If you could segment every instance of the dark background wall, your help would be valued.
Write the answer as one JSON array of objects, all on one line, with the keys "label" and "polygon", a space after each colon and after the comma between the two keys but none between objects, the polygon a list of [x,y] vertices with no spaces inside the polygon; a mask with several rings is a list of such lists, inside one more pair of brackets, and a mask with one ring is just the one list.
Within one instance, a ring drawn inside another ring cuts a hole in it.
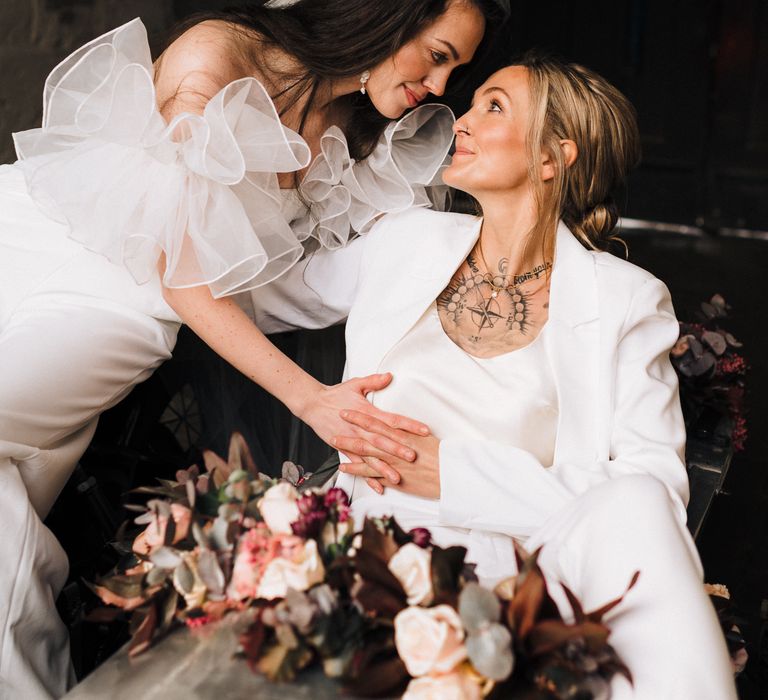
[{"label": "dark background wall", "polygon": [[[606,0],[513,0],[508,36],[508,52],[537,47],[553,50],[566,58],[582,62],[606,76],[629,96],[638,109],[643,139],[644,162],[630,183],[626,214],[637,218],[696,225],[714,229],[721,227],[768,230],[768,50],[768,3],[762,0]],[[200,9],[217,9],[231,3],[221,0],[5,0],[0,6],[0,163],[14,159],[9,133],[38,124],[41,114],[40,90],[48,70],[78,45],[133,17],[142,16],[156,48],[160,48],[172,23]]]}]

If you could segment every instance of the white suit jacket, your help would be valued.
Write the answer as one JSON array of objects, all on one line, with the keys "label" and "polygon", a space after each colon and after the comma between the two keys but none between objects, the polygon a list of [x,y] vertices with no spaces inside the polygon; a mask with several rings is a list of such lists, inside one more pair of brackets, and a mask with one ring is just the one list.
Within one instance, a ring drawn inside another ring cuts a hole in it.
[{"label": "white suit jacket", "polygon": [[[606,479],[626,474],[651,474],[666,485],[684,520],[689,491],[684,459],[685,430],[679,402],[677,377],[667,356],[679,333],[667,287],[649,273],[608,253],[587,251],[562,222],[558,228],[551,280],[548,332],[542,338],[556,384],[559,415],[553,465],[541,464],[530,452],[502,442],[443,439],[440,446],[440,520],[442,525],[524,536],[533,532],[570,499]],[[476,242],[482,220],[472,216],[416,209],[382,218],[371,231],[342,250],[319,253],[263,289],[255,300],[255,320],[265,332],[330,325],[348,316],[346,331],[347,353],[346,378],[376,373],[388,353],[412,327],[442,291]],[[351,492],[351,476],[341,474],[337,484]]]}]

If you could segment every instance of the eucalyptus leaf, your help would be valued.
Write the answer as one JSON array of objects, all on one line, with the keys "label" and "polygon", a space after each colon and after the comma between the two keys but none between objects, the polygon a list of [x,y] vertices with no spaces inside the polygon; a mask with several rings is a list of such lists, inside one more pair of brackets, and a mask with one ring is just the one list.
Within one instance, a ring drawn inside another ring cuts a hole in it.
[{"label": "eucalyptus leaf", "polygon": [[737,348],[743,347],[743,343],[739,342],[731,333],[726,333],[725,336],[726,340],[730,346]]},{"label": "eucalyptus leaf", "polygon": [[303,474],[303,470],[301,467],[290,461],[285,461],[282,465],[281,474],[283,479],[289,482],[295,486]]},{"label": "eucalyptus leaf", "polygon": [[204,550],[200,552],[198,560],[198,574],[208,590],[217,596],[223,592],[226,581],[223,573],[220,567],[215,553],[209,550]]},{"label": "eucalyptus leaf", "polygon": [[193,573],[187,564],[183,561],[178,565],[174,571],[174,583],[186,594],[190,593],[194,587],[194,577]]},{"label": "eucalyptus leaf", "polygon": [[209,542],[216,550],[226,550],[232,548],[232,534],[229,521],[218,516],[214,521],[213,525],[209,532]]},{"label": "eucalyptus leaf", "polygon": [[156,515],[154,511],[148,510],[143,509],[143,513],[134,519],[134,523],[141,525],[146,525],[152,523],[156,519]]},{"label": "eucalyptus leaf", "polygon": [[492,623],[478,633],[469,635],[465,643],[469,658],[476,670],[486,677],[496,681],[502,681],[509,677],[514,667],[514,655],[512,649],[512,636],[508,629],[499,623]]},{"label": "eucalyptus leaf", "polygon": [[200,476],[197,480],[196,487],[199,494],[204,495],[208,493],[210,484],[210,478],[208,474]]},{"label": "eucalyptus leaf", "polygon": [[691,335],[686,337],[688,338],[689,347],[695,359],[699,359],[705,353],[704,348],[700,341],[696,338]]},{"label": "eucalyptus leaf", "polygon": [[206,549],[210,548],[210,543],[206,534],[203,529],[197,521],[192,521],[192,534],[195,541],[201,548]]},{"label": "eucalyptus leaf", "polygon": [[183,560],[177,551],[167,546],[164,546],[150,554],[150,559],[152,563],[161,568],[168,569],[174,569],[181,564]]},{"label": "eucalyptus leaf", "polygon": [[459,614],[465,628],[470,634],[478,631],[492,622],[498,622],[501,615],[501,606],[496,594],[476,583],[469,583],[464,586],[459,596]]},{"label": "eucalyptus leaf", "polygon": [[719,310],[723,311],[727,308],[727,304],[723,296],[719,294],[714,294],[711,298],[709,302],[712,306]]},{"label": "eucalyptus leaf", "polygon": [[722,355],[727,348],[727,342],[722,334],[714,331],[705,331],[702,335],[702,340],[718,355]]},{"label": "eucalyptus leaf", "polygon": [[194,508],[197,494],[194,482],[190,480],[186,482],[186,493],[190,508]]},{"label": "eucalyptus leaf", "polygon": [[169,570],[157,567],[153,567],[146,575],[146,582],[147,586],[152,587],[162,585],[168,577]]}]

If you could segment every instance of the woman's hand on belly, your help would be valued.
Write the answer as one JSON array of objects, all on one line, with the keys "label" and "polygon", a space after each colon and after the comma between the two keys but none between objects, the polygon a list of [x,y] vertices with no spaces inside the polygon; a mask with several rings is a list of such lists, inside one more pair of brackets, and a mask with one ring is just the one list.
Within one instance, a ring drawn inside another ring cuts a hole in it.
[{"label": "woman's hand on belly", "polygon": [[[439,450],[440,440],[433,436],[417,435],[391,427],[371,415],[357,411],[346,410],[341,412],[341,418],[369,434],[364,437],[352,438],[341,436],[333,437],[332,444],[340,451],[353,456],[351,462],[340,464],[340,471],[365,478],[370,487],[381,494],[385,485],[410,494],[430,499],[440,499]],[[374,446],[381,437],[409,447],[415,452],[416,458],[409,462]]]},{"label": "woman's hand on belly", "polygon": [[[372,404],[365,398],[369,392],[380,391],[392,381],[392,374],[386,373],[351,379],[333,386],[322,386],[311,394],[299,416],[306,423],[322,438],[345,454],[353,461],[358,461],[362,455],[336,445],[332,438],[342,432],[345,438],[364,449],[377,449],[379,453],[404,461],[411,461],[417,457],[415,452],[400,436],[430,435],[429,427],[423,423],[401,415],[383,411]],[[346,410],[366,416],[393,431],[388,435],[363,430],[350,421],[343,420],[341,415]],[[392,470],[389,475],[398,476]]]}]

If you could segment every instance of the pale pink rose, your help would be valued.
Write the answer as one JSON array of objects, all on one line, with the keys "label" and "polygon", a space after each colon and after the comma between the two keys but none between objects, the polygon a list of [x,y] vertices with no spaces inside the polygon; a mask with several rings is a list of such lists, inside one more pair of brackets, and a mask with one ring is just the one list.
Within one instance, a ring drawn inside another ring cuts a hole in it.
[{"label": "pale pink rose", "polygon": [[297,541],[286,542],[281,555],[273,559],[266,567],[259,583],[256,597],[270,600],[285,597],[289,588],[299,591],[303,591],[324,580],[325,573],[323,564],[317,548],[317,543],[313,540],[304,541],[297,537],[284,539]]},{"label": "pale pink rose", "polygon": [[464,643],[464,631],[458,613],[450,605],[440,605],[433,608],[411,606],[398,613],[394,619],[395,639],[396,648],[410,675],[417,677],[429,674],[449,673],[468,656]]},{"label": "pale pink rose", "polygon": [[298,519],[300,514],[297,503],[299,496],[298,492],[289,482],[280,482],[267,490],[263,497],[259,500],[258,505],[259,512],[273,534],[292,534],[291,524]]},{"label": "pale pink rose", "polygon": [[421,676],[410,681],[402,700],[479,700],[482,696],[481,687],[477,680],[468,673],[462,670],[459,670],[446,674]]},{"label": "pale pink rose", "polygon": [[407,595],[407,601],[409,605],[429,605],[433,598],[433,593],[431,575],[431,552],[413,543],[408,543],[401,547],[389,560],[388,567],[402,585]]},{"label": "pale pink rose", "polygon": [[[163,546],[168,522],[167,516],[158,516],[135,540],[132,547],[134,552],[146,555]],[[175,526],[175,532],[171,544],[176,544],[187,537],[191,522],[191,512],[189,508],[177,503],[172,503],[170,507],[171,513]]]},{"label": "pale pink rose", "polygon": [[274,558],[280,555],[283,535],[271,536],[265,523],[256,527],[246,531],[239,542],[231,579],[227,593],[230,598],[237,600],[256,597],[259,583],[266,567]]}]

